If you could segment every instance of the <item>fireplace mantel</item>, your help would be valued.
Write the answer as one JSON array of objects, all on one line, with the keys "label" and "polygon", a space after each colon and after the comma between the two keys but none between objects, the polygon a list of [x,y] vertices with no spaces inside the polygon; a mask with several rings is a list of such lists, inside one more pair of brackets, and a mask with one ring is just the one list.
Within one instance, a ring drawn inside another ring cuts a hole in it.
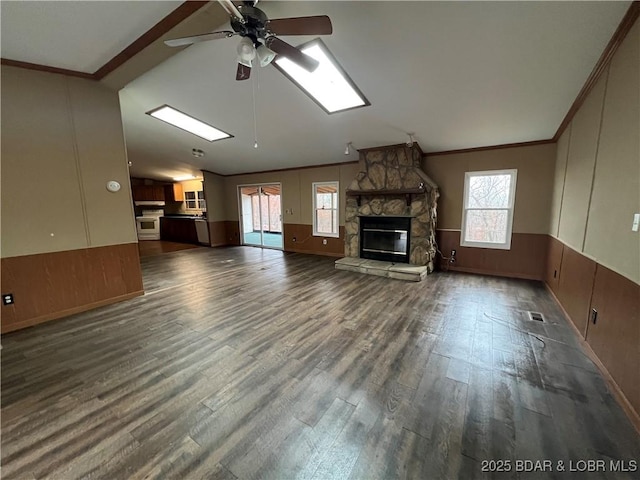
[{"label": "fireplace mantel", "polygon": [[357,205],[361,207],[361,196],[382,196],[401,195],[405,195],[407,204],[408,207],[411,203],[413,195],[422,194],[426,193],[426,190],[423,185],[422,187],[407,189],[388,189],[366,190],[346,190],[346,195],[356,197]]}]

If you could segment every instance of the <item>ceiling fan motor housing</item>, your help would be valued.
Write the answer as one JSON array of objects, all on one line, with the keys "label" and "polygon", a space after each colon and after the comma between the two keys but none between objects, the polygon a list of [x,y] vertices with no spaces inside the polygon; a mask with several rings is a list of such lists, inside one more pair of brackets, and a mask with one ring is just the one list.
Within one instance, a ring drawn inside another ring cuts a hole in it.
[{"label": "ceiling fan motor housing", "polygon": [[265,26],[268,21],[268,17],[263,11],[258,8],[250,6],[245,4],[245,5],[239,7],[239,10],[242,14],[244,18],[244,23],[238,19],[232,18],[230,23],[233,30],[241,36],[250,38],[256,47],[261,43],[257,39],[265,39],[267,34]]}]

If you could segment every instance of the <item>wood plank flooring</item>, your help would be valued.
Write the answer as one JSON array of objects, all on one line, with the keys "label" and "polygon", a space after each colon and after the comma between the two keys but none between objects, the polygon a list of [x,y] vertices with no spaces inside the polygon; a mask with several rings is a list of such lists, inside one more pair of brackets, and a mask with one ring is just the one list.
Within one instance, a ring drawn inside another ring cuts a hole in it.
[{"label": "wood plank flooring", "polygon": [[158,255],[178,251],[190,249],[199,248],[198,245],[174,242],[163,240],[144,240],[138,242],[138,248],[141,259],[143,257]]},{"label": "wood plank flooring", "polygon": [[[602,380],[541,283],[450,273],[435,273],[419,284],[335,270],[331,258],[241,247],[218,249],[201,248],[142,258],[146,296],[2,336],[2,478],[7,479],[128,479],[149,478],[202,479],[305,479],[638,478],[638,472],[611,472],[610,460],[639,461],[640,439]],[[568,462],[605,460],[605,472],[515,472],[517,460]],[[511,472],[482,472],[483,460],[511,461]],[[532,309],[544,313],[547,323],[529,321],[523,311]]]}]

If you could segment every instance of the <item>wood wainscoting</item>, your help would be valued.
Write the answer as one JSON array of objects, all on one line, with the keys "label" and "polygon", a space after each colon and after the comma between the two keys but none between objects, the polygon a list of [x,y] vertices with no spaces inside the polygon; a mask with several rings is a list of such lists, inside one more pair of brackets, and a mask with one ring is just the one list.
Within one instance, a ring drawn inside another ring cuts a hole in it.
[{"label": "wood wainscoting", "polygon": [[208,223],[210,239],[210,247],[216,247],[232,245],[240,245],[240,237],[239,222],[235,221],[209,221]]},{"label": "wood wainscoting", "polygon": [[[284,224],[284,250],[290,252],[340,257],[344,257],[344,226],[339,226],[339,237],[329,237],[313,236],[313,229],[312,225],[296,224]],[[326,239],[326,245],[322,243]],[[296,241],[292,241],[295,237]]]},{"label": "wood wainscoting", "polygon": [[558,288],[554,293],[571,321],[581,334],[582,338],[586,338],[586,331],[589,314],[596,265],[595,261],[581,254],[565,245],[562,252],[559,274]]},{"label": "wood wainscoting", "polygon": [[2,293],[12,293],[14,297],[14,305],[2,306],[2,318],[1,331],[4,333],[134,297],[143,294],[143,287],[137,242],[125,244],[13,257],[1,259]]},{"label": "wood wainscoting", "polygon": [[[583,344],[594,362],[601,370],[610,383],[614,394],[636,427],[640,432],[640,383],[637,376],[640,371],[640,350],[638,344],[640,337],[640,285],[602,265],[596,261],[574,250],[557,239],[549,236],[548,256],[546,278],[547,285],[580,337],[584,340]],[[592,308],[597,311],[596,323],[592,321]]]},{"label": "wood wainscoting", "polygon": [[449,270],[471,273],[537,280],[543,280],[546,270],[548,240],[546,234],[535,234],[513,233],[511,246],[510,250],[491,249],[460,246],[460,230],[442,230],[438,229],[435,234],[439,248],[443,255],[448,257],[452,250],[456,249],[456,262],[449,266]]},{"label": "wood wainscoting", "polygon": [[[284,239],[283,251],[339,257],[344,257],[344,226],[339,226],[339,238],[327,237],[313,236],[312,226],[300,224],[283,224],[283,241]],[[216,247],[234,245],[241,245],[240,232],[240,224],[236,221],[219,221],[215,222],[209,222],[210,241],[211,247]],[[322,243],[324,239],[328,240],[326,245]],[[295,237],[296,241],[292,241]]]}]

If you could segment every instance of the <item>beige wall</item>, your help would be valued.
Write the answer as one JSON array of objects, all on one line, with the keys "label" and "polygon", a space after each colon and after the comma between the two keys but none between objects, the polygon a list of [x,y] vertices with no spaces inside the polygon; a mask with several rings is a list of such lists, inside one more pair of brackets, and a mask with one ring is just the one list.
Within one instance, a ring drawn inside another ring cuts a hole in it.
[{"label": "beige wall", "polygon": [[[253,174],[229,176],[224,178],[224,203],[226,215],[226,220],[239,221],[237,187],[243,185],[274,182],[282,184],[282,197],[283,223],[292,224],[312,225],[313,212],[312,201],[312,183],[323,181],[340,181],[340,213],[343,214],[346,208],[345,191],[349,184],[355,177],[359,170],[358,163],[350,163],[341,165],[324,166]],[[339,217],[340,225],[344,225],[344,218]],[[209,177],[205,177],[205,181],[208,182]]]},{"label": "beige wall", "polygon": [[427,156],[423,161],[423,168],[439,187],[440,197],[438,204],[438,229],[448,229],[459,230],[461,226],[463,193],[465,172],[516,168],[518,169],[513,228],[513,233],[530,233],[545,234],[548,229],[553,187],[556,144],[544,144],[542,145],[508,148],[453,154]]},{"label": "beige wall", "polygon": [[559,144],[550,232],[564,243],[635,282],[640,284],[640,234],[630,231],[634,213],[640,213],[640,23],[636,22],[613,58],[611,63],[574,118],[570,126],[561,138]]},{"label": "beige wall", "polygon": [[209,222],[215,222],[227,220],[227,215],[225,206],[224,187],[224,177],[204,170],[204,186],[205,196],[207,203],[207,218]]},{"label": "beige wall", "polygon": [[583,246],[591,189],[591,181],[593,177],[597,148],[597,142],[606,81],[606,75],[601,77],[580,110],[576,114],[571,123],[571,132],[565,162],[564,171],[560,170],[559,174],[564,178],[563,194],[558,227],[559,236],[570,246],[576,250],[581,251]]},{"label": "beige wall", "polygon": [[[15,256],[137,242],[118,95],[97,82],[60,75],[4,66],[1,70],[2,80],[2,129],[1,134],[2,184],[2,258]],[[119,192],[111,193],[106,190],[107,180],[116,180],[123,186]]]}]

